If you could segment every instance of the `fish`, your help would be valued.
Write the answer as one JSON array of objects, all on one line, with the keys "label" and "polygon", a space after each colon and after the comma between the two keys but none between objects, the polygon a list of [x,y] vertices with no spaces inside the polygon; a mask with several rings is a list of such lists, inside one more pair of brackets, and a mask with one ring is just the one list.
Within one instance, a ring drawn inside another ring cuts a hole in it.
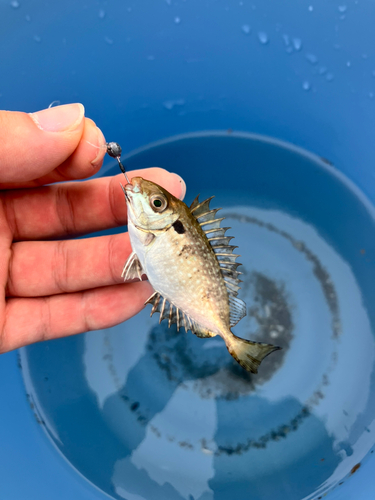
[{"label": "fish", "polygon": [[141,177],[133,177],[131,182],[122,187],[126,200],[128,215],[128,231],[132,248],[132,252],[125,264],[122,274],[124,281],[140,279],[144,274],[155,291],[144,304],[152,304],[151,316],[156,312],[160,312],[159,323],[164,319],[168,319],[168,327],[175,323],[178,330],[184,326],[185,332],[189,330],[198,337],[205,338],[219,336],[223,339],[230,354],[245,370],[256,374],[261,362],[265,357],[281,347],[237,337],[231,330],[246,314],[246,304],[237,297],[240,288],[237,268],[240,264],[236,260],[239,255],[232,253],[237,247],[230,244],[231,237],[224,234],[229,228],[221,227],[222,218],[217,218],[216,214],[221,209],[209,209],[212,197],[200,202],[198,195],[189,207],[162,187]]}]

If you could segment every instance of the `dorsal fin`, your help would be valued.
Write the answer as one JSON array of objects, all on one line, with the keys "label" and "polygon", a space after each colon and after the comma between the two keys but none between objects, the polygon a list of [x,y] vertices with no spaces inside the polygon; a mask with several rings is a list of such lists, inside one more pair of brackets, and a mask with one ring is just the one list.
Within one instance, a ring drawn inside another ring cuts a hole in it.
[{"label": "dorsal fin", "polygon": [[[228,244],[233,237],[225,236],[225,232],[230,228],[226,227],[222,228],[220,225],[224,218],[216,218],[216,213],[221,209],[210,209],[209,204],[213,197],[211,197],[202,202],[199,202],[199,194],[191,204],[190,209],[192,214],[200,225],[206,235],[219,263],[227,290],[230,297],[236,297],[240,288],[239,284],[241,280],[238,279],[238,274],[242,274],[236,270],[240,264],[235,261],[239,255],[233,253],[233,250],[238,247]],[[244,306],[246,305],[241,301]],[[246,307],[245,312],[246,315]]]},{"label": "dorsal fin", "polygon": [[209,211],[209,205],[210,201],[215,197],[213,196],[207,199],[200,203],[199,202],[199,196],[192,202],[194,203],[198,203],[192,208],[190,208],[191,212],[197,218],[201,215]]},{"label": "dorsal fin", "polygon": [[156,312],[160,312],[159,323],[164,319],[168,319],[168,327],[175,323],[179,332],[180,327],[184,326],[186,332],[190,330],[199,337],[212,337],[216,335],[190,318],[189,316],[176,307],[165,298],[161,296],[158,292],[155,292],[144,304],[152,304],[151,316]]},{"label": "dorsal fin", "polygon": [[199,193],[196,198],[193,201],[190,206],[190,211],[191,211],[195,208],[196,208],[199,203]]}]

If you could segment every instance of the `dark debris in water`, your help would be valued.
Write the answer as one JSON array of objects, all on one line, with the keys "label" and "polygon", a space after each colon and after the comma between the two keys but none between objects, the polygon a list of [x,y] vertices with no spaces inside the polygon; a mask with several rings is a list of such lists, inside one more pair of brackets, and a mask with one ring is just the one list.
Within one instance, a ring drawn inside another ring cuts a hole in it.
[{"label": "dark debris in water", "polygon": [[140,404],[139,402],[136,402],[132,403],[130,407],[131,411],[133,411],[133,412],[137,410],[139,408]]},{"label": "dark debris in water", "polygon": [[278,441],[287,437],[290,432],[295,432],[303,422],[310,414],[308,407],[303,407],[300,413],[287,424],[282,425],[275,429],[267,433],[256,440],[250,439],[246,442],[237,444],[235,447],[229,446],[225,447],[223,446],[219,446],[215,454],[218,456],[222,454],[231,455],[235,454],[240,455],[252,448],[261,449],[265,449],[269,441]]},{"label": "dark debris in water", "polygon": [[45,425],[45,424],[44,420],[40,417],[36,409],[35,404],[33,400],[31,395],[28,393],[26,393],[26,397],[29,404],[31,410],[32,410],[34,417],[36,421],[39,425]]},{"label": "dark debris in water", "polygon": [[358,464],[354,465],[350,472],[351,476],[353,474],[360,468],[361,464],[362,463],[356,463]]}]

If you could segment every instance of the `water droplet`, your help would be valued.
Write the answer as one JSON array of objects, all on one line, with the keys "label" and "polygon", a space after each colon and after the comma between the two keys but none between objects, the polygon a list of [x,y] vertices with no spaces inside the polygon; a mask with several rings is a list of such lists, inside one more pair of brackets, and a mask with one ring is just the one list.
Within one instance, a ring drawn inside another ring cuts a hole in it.
[{"label": "water droplet", "polygon": [[311,4],[308,8],[308,9],[311,13],[313,11],[313,7]]},{"label": "water droplet", "polygon": [[147,58],[147,60],[151,61],[155,60],[155,56],[151,55],[148,55]]},{"label": "water droplet", "polygon": [[305,91],[309,91],[311,87],[310,82],[308,81],[304,81],[302,85],[302,87]]},{"label": "water droplet", "polygon": [[260,43],[264,45],[268,44],[269,42],[269,38],[266,32],[260,31],[258,34],[258,38]]},{"label": "water droplet", "polygon": [[340,50],[341,48],[340,44],[336,43],[333,45],[333,48],[336,50]]},{"label": "water droplet", "polygon": [[131,6],[130,8],[129,6],[127,9],[128,12],[131,12],[132,10]]},{"label": "water droplet", "polygon": [[181,20],[180,17],[176,16],[174,19],[174,23],[176,24],[180,24]]},{"label": "water droplet", "polygon": [[340,15],[339,18],[341,20],[345,20],[346,16],[344,15]]},{"label": "water droplet", "polygon": [[40,43],[41,41],[41,37],[37,35],[34,35],[33,38],[35,42]]},{"label": "water droplet", "polygon": [[296,51],[300,51],[302,47],[302,40],[298,38],[293,38],[293,44],[294,48]]},{"label": "water droplet", "polygon": [[285,46],[289,46],[290,44],[290,39],[288,35],[287,34],[283,34],[282,37],[284,41]]},{"label": "water droplet", "polygon": [[102,9],[100,9],[98,15],[100,19],[103,19],[104,18],[106,14],[104,10]]},{"label": "water droplet", "polygon": [[287,46],[286,49],[285,49],[288,54],[294,53],[293,52],[293,47],[291,46]]},{"label": "water droplet", "polygon": [[169,4],[169,7],[172,3],[172,1],[170,0],[165,0],[168,6]]},{"label": "water droplet", "polygon": [[31,19],[30,15],[26,15],[25,18],[28,23],[29,21],[30,23]]},{"label": "water droplet", "polygon": [[114,43],[113,39],[110,38],[106,36],[107,37],[104,37],[105,42],[110,45],[112,45]]},{"label": "water droplet", "polygon": [[371,100],[372,99],[374,98],[374,93],[373,92],[369,92],[369,96]]},{"label": "water droplet", "polygon": [[250,26],[246,24],[241,27],[243,33],[247,35],[250,34],[251,30]]},{"label": "water droplet", "polygon": [[15,9],[19,8],[20,6],[19,2],[16,0],[12,0],[10,3],[11,7]]},{"label": "water droplet", "polygon": [[329,73],[326,74],[326,80],[330,82],[334,79],[334,75],[333,74],[329,72]]},{"label": "water droplet", "polygon": [[171,110],[176,106],[181,106],[185,105],[185,99],[181,98],[182,99],[171,100],[165,101],[164,100],[163,105],[167,110]]},{"label": "water droplet", "polygon": [[346,64],[347,67],[351,67],[351,61],[347,61]]},{"label": "water droplet", "polygon": [[323,75],[327,72],[327,68],[323,66],[321,68],[320,66],[318,73],[320,74],[318,75]]},{"label": "water droplet", "polygon": [[375,70],[372,71],[372,76],[375,77]]},{"label": "water droplet", "polygon": [[318,59],[315,55],[311,53],[307,53],[305,56],[305,57],[310,63],[314,65],[317,64],[318,60]]},{"label": "water droplet", "polygon": [[365,52],[363,55],[362,53],[362,58],[365,59],[369,58],[368,57],[368,56]]},{"label": "water droplet", "polygon": [[338,6],[338,8],[339,12],[343,13],[346,12],[347,8],[347,6],[345,5],[340,5],[342,6]]},{"label": "water droplet", "polygon": [[241,0],[239,3],[240,6],[243,6],[244,4]]}]

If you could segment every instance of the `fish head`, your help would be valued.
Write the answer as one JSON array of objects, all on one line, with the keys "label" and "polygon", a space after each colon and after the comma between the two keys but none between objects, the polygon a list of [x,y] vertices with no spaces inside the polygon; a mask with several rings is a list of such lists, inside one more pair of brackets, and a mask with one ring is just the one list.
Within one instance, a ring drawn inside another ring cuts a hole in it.
[{"label": "fish head", "polygon": [[133,224],[136,228],[146,232],[161,231],[169,229],[174,222],[179,218],[178,202],[180,201],[160,186],[141,177],[133,177],[131,183],[125,186],[124,191],[128,208],[128,217],[129,223]]}]

